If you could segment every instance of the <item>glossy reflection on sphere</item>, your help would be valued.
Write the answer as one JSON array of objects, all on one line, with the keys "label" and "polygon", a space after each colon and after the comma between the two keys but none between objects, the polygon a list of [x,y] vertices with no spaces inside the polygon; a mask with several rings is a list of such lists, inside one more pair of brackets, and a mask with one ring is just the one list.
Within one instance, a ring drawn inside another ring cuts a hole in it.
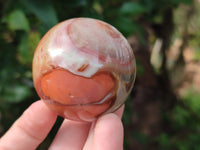
[{"label": "glossy reflection on sphere", "polygon": [[127,41],[120,32],[110,25],[104,22],[98,20],[86,18],[75,18],[59,23],[46,33],[37,46],[33,60],[33,78],[35,87],[38,94],[51,109],[61,116],[72,120],[83,121],[92,121],[101,114],[112,112],[119,108],[125,101],[134,83],[136,72],[135,59],[132,50]]}]

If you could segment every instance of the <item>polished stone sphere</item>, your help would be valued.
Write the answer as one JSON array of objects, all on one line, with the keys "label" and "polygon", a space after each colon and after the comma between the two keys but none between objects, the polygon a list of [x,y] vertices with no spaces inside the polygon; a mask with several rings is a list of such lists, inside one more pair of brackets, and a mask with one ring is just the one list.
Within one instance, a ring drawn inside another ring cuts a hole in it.
[{"label": "polished stone sphere", "polygon": [[47,106],[61,116],[68,119],[80,121],[93,121],[99,116],[103,114],[115,111],[124,103],[133,86],[136,74],[136,66],[133,52],[128,42],[120,32],[112,26],[102,21],[88,18],[74,18],[60,23],[55,26],[46,33],[39,43],[36,49],[33,60],[33,79],[36,90],[41,99],[45,102]]}]

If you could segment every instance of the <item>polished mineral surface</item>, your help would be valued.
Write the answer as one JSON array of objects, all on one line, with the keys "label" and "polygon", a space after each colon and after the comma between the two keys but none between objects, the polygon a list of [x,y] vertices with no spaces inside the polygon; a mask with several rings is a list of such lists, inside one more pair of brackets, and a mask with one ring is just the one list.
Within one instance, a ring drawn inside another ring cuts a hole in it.
[{"label": "polished mineral surface", "polygon": [[49,107],[59,115],[72,120],[83,121],[92,121],[97,117],[105,113],[113,112],[123,104],[131,90],[135,79],[136,73],[135,59],[131,48],[127,41],[119,31],[118,31],[112,26],[104,22],[98,20],[86,18],[75,18],[59,23],[46,33],[38,45],[35,52],[33,62],[33,78],[35,87],[37,92],[40,97],[47,105]]}]

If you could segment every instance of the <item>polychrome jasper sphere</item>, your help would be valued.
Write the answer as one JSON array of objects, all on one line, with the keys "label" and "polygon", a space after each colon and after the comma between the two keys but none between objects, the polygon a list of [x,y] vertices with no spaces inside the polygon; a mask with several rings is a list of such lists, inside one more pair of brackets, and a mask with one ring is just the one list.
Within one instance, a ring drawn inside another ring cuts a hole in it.
[{"label": "polychrome jasper sphere", "polygon": [[115,111],[123,104],[131,90],[135,79],[136,71],[135,60],[133,52],[127,41],[120,32],[110,25],[104,22],[98,20],[86,18],[75,18],[59,23],[47,32],[38,45],[35,52],[33,60],[33,79],[36,90],[41,99],[45,102],[47,106],[61,116],[72,120],[83,121],[92,121],[99,116],[103,114]]}]

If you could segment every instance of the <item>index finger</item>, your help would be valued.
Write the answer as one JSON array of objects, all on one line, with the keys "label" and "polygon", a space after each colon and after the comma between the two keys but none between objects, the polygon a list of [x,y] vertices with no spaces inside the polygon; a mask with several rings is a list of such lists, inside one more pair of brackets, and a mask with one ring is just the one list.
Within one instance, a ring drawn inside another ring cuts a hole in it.
[{"label": "index finger", "polygon": [[[17,150],[30,149],[28,150],[36,149],[36,148],[45,138],[51,129],[56,120],[56,115],[50,110],[47,107],[42,101],[38,101],[34,103],[33,103],[22,115],[13,125],[7,132],[0,140],[0,149],[5,150],[3,149],[9,150],[13,150],[13,149]],[[18,144],[13,144],[16,143]]]}]

